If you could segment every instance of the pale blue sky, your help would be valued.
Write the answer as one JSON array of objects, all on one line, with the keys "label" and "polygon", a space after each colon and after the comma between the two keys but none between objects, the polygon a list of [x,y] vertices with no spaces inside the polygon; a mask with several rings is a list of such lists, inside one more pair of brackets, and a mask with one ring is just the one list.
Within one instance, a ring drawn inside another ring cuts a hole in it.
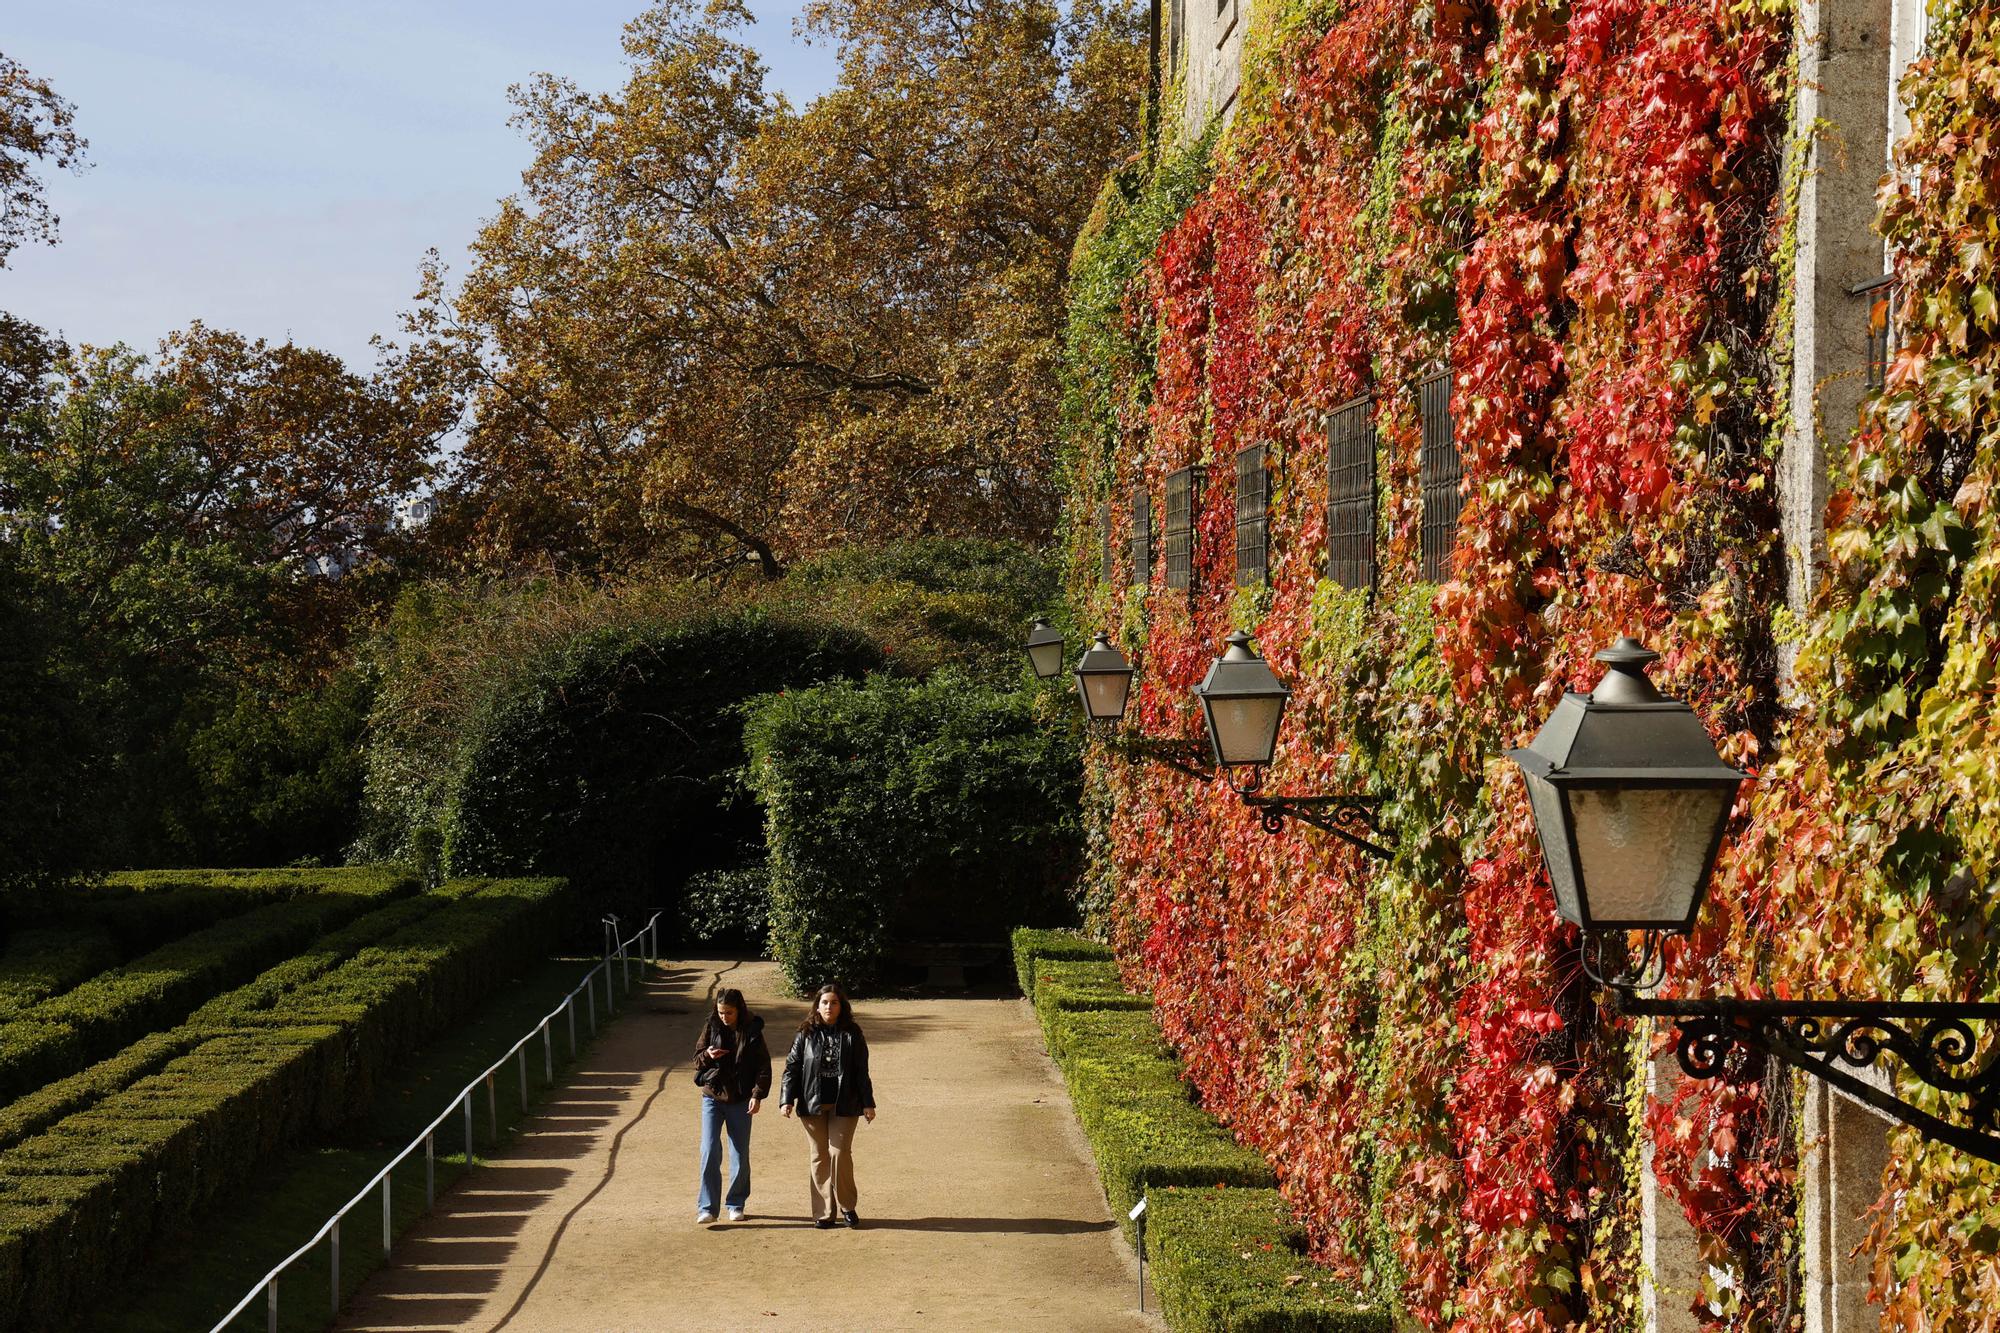
[{"label": "pale blue sky", "polygon": [[[395,334],[425,248],[436,246],[456,270],[479,223],[517,184],[529,150],[508,124],[507,86],[547,69],[597,90],[623,82],[620,31],[645,0],[410,0],[402,5],[374,0],[59,0],[59,4],[15,8],[0,26],[0,50],[48,80],[77,107],[77,127],[90,141],[88,171],[48,177],[49,202],[62,218],[61,244],[18,248],[0,277],[0,308],[85,343],[125,342],[149,352],[164,334],[197,318],[244,334],[326,347],[366,370],[371,333]],[[772,86],[802,103],[833,84],[833,52],[793,39],[798,0],[751,0]]]}]

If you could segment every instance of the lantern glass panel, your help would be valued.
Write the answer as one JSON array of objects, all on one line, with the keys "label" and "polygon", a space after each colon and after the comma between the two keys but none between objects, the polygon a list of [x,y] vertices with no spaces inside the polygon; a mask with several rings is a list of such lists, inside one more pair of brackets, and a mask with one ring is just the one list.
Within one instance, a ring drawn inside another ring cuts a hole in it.
[{"label": "lantern glass panel", "polygon": [[1126,708],[1131,682],[1130,672],[1079,673],[1077,677],[1080,697],[1087,717],[1093,721],[1114,721],[1122,718]]},{"label": "lantern glass panel", "polygon": [[1050,679],[1058,675],[1063,668],[1064,644],[1059,638],[1049,642],[1030,645],[1027,651],[1030,657],[1032,668],[1036,676],[1043,679]]},{"label": "lantern glass panel", "polygon": [[1531,772],[1524,771],[1533,813],[1560,915],[1573,923],[1582,924],[1583,919],[1577,893],[1575,869],[1564,821],[1562,795],[1552,784]]},{"label": "lantern glass panel", "polygon": [[1223,765],[1264,765],[1272,761],[1284,700],[1281,695],[1243,697],[1203,698],[1217,760]]},{"label": "lantern glass panel", "polygon": [[1720,824],[1726,818],[1734,797],[1734,785],[1627,789],[1572,787],[1566,790],[1572,817],[1579,872],[1593,924],[1642,924],[1663,929],[1686,930],[1705,883]]}]

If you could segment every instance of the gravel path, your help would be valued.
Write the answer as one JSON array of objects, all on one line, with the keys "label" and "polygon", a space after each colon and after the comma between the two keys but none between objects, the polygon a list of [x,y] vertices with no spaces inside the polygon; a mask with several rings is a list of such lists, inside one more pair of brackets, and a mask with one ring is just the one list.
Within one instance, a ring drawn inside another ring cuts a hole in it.
[{"label": "gravel path", "polygon": [[716,987],[736,985],[764,1016],[779,1061],[805,1006],[781,996],[781,977],[769,962],[665,962],[508,1151],[470,1175],[403,1239],[335,1327],[353,1330],[716,1330],[729,1327],[882,1333],[889,1330],[1156,1330],[1164,1326],[1136,1311],[1136,1262],[1111,1219],[1064,1089],[1022,1000],[946,998],[861,1002],[855,1011],[869,1037],[880,1115],[855,1134],[861,1230],[815,1231],[808,1222],[805,1133],[770,1106],[755,1119],[752,1194],[745,1222],[694,1224],[698,1106],[687,1058]]}]

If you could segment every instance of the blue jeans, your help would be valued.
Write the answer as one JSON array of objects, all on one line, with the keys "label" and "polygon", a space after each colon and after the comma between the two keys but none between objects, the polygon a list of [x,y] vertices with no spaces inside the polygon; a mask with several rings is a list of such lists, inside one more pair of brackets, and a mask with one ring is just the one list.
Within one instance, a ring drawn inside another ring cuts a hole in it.
[{"label": "blue jeans", "polygon": [[721,1135],[726,1128],[733,1160],[733,1170],[726,1199],[727,1207],[741,1209],[747,1202],[751,1185],[749,1150],[750,1145],[751,1115],[746,1102],[722,1102],[704,1095],[701,1100],[701,1139],[698,1211],[716,1214],[722,1162]]}]

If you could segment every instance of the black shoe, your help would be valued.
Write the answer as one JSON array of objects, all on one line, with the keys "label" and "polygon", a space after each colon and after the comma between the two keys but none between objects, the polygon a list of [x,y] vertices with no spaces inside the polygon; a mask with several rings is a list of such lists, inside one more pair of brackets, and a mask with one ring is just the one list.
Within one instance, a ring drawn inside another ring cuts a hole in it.
[{"label": "black shoe", "polygon": [[813,1226],[817,1229],[831,1229],[837,1225],[833,1218],[822,1217],[814,1220]]},{"label": "black shoe", "polygon": [[851,1208],[843,1212],[844,1221],[847,1226],[851,1228],[858,1228],[861,1224],[857,1212]]}]

